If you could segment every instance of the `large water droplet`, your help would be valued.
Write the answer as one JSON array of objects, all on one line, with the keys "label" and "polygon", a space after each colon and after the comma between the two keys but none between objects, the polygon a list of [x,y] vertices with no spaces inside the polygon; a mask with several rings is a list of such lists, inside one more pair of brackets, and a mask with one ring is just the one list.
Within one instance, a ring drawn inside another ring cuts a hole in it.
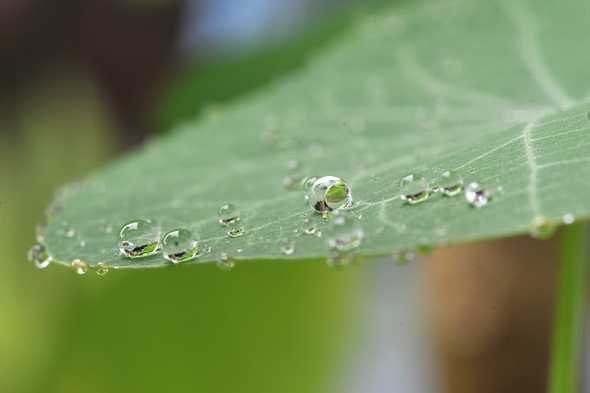
[{"label": "large water droplet", "polygon": [[164,258],[176,264],[177,263],[185,262],[193,259],[197,257],[199,252],[199,244],[192,232],[186,229],[176,229],[166,233],[162,240],[162,249]]},{"label": "large water droplet", "polygon": [[554,222],[545,217],[541,216],[537,216],[533,221],[530,227],[530,233],[531,237],[539,239],[546,239],[552,236],[556,230],[556,226]]},{"label": "large water droplet", "polygon": [[473,206],[479,208],[487,205],[491,198],[491,193],[475,182],[471,182],[466,186],[464,194],[465,198],[468,203]]},{"label": "large water droplet", "polygon": [[463,179],[460,174],[456,172],[447,170],[442,173],[438,179],[435,190],[437,192],[439,192],[446,196],[453,196],[457,195],[462,191],[463,183]]},{"label": "large water droplet", "polygon": [[349,208],[352,204],[352,194],[351,189],[347,183],[341,178],[333,176],[323,176],[315,181],[308,193],[308,203],[316,212],[323,213],[330,211]]},{"label": "large water droplet", "polygon": [[110,266],[105,262],[100,262],[96,264],[95,271],[97,275],[101,276],[105,276],[110,270]]},{"label": "large water droplet", "polygon": [[230,203],[229,203],[220,207],[218,211],[219,223],[224,226],[229,226],[234,224],[240,221],[240,213],[236,206]]},{"label": "large water droplet", "polygon": [[83,261],[79,259],[76,259],[71,262],[71,268],[79,275],[84,275],[88,272],[89,268],[89,267],[88,263]]},{"label": "large water droplet", "polygon": [[35,263],[35,266],[40,269],[44,269],[48,267],[51,263],[53,259],[48,253],[44,245],[40,244],[34,244],[28,252],[27,256],[29,261]]},{"label": "large water droplet", "polygon": [[125,256],[132,259],[145,257],[156,254],[160,251],[160,231],[159,227],[148,220],[134,220],[122,226],[122,227],[119,233],[119,251]]},{"label": "large water droplet", "polygon": [[224,271],[228,271],[232,270],[235,266],[235,262],[233,258],[231,258],[228,254],[224,253],[221,253],[217,261],[217,267],[220,269]]},{"label": "large water droplet", "polygon": [[430,191],[428,182],[423,176],[414,174],[410,174],[401,179],[399,187],[400,187],[400,198],[409,204],[417,204],[426,201],[430,195]]}]

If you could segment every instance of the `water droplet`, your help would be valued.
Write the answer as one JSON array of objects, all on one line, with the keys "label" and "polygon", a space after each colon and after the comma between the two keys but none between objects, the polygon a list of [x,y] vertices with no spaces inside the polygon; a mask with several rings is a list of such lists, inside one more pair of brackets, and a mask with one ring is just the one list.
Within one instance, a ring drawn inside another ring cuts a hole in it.
[{"label": "water droplet", "polygon": [[333,236],[328,241],[328,245],[331,250],[335,250],[341,252],[350,252],[356,250],[361,244],[364,238],[364,232],[351,218],[339,215],[332,220],[331,227]]},{"label": "water droplet", "polygon": [[351,189],[347,183],[341,178],[333,176],[323,176],[315,181],[308,193],[308,203],[316,212],[323,213],[339,209],[348,209],[352,204],[352,194]]},{"label": "water droplet", "polygon": [[88,272],[89,268],[89,267],[88,263],[83,261],[79,259],[76,259],[71,262],[71,266],[78,275],[84,275]]},{"label": "water droplet", "polygon": [[163,237],[162,242],[162,249],[164,258],[176,264],[191,260],[197,257],[199,253],[199,244],[192,232],[186,229],[176,229],[166,233]]},{"label": "water droplet", "polygon": [[44,245],[40,244],[34,244],[28,252],[27,256],[29,261],[35,263],[35,266],[39,269],[44,269],[48,267],[51,263],[53,259],[48,253]]},{"label": "water droplet", "polygon": [[473,206],[479,208],[487,205],[491,198],[490,192],[485,189],[475,182],[471,182],[466,186],[464,194],[465,198],[468,203]]},{"label": "water droplet", "polygon": [[237,249],[236,250],[237,253],[242,253],[243,251],[243,249],[241,248],[239,248]]},{"label": "water droplet", "polygon": [[562,222],[567,225],[573,224],[575,220],[574,215],[570,213],[565,213],[562,218]]},{"label": "water droplet", "polygon": [[240,213],[236,206],[230,203],[229,203],[220,207],[218,211],[219,223],[224,226],[229,226],[234,224],[240,221]]},{"label": "water droplet", "polygon": [[442,173],[437,181],[435,191],[441,193],[446,196],[453,196],[457,195],[462,191],[463,183],[463,179],[457,172],[447,170]]},{"label": "water droplet", "polygon": [[427,181],[422,175],[411,174],[404,177],[400,182],[400,198],[409,204],[417,204],[425,201],[429,198],[430,194],[429,186]]},{"label": "water droplet", "polygon": [[395,262],[399,265],[404,265],[416,259],[416,252],[412,250],[400,250],[393,253],[393,257]]},{"label": "water droplet", "polygon": [[299,168],[300,164],[300,162],[299,161],[295,159],[292,159],[287,162],[287,168],[290,170],[295,170]]},{"label": "water droplet", "polygon": [[82,240],[81,240],[79,244],[81,248],[87,247],[86,246],[86,241]]},{"label": "water droplet", "polygon": [[119,233],[119,249],[122,255],[132,259],[145,257],[156,254],[160,251],[160,231],[159,227],[148,220],[134,220],[122,226],[122,227]]},{"label": "water droplet", "polygon": [[309,227],[305,229],[304,230],[304,234],[309,235],[314,235],[316,234],[318,230],[317,228],[312,226],[313,227]]},{"label": "water droplet", "polygon": [[539,239],[546,239],[552,236],[556,230],[556,226],[554,222],[545,217],[541,216],[537,216],[533,221],[532,225],[530,227],[530,233],[531,237]]},{"label": "water droplet", "polygon": [[110,270],[110,266],[106,263],[104,262],[100,262],[96,264],[95,273],[100,276],[105,276],[109,271]]},{"label": "water droplet", "polygon": [[282,242],[281,241],[280,250],[283,255],[289,256],[294,254],[295,250],[295,242],[291,240],[286,240]]},{"label": "water droplet", "polygon": [[75,236],[76,234],[75,230],[70,228],[66,230],[65,235],[66,237],[71,238]]},{"label": "water droplet", "polygon": [[237,238],[243,236],[245,232],[244,227],[233,227],[227,231],[227,236],[231,238]]},{"label": "water droplet", "polygon": [[45,241],[44,234],[46,228],[46,224],[37,224],[36,227],[36,238],[37,242],[42,243]]},{"label": "water droplet", "polygon": [[228,271],[232,270],[235,266],[235,261],[229,255],[225,253],[221,253],[217,261],[217,267],[220,269],[224,271]]}]

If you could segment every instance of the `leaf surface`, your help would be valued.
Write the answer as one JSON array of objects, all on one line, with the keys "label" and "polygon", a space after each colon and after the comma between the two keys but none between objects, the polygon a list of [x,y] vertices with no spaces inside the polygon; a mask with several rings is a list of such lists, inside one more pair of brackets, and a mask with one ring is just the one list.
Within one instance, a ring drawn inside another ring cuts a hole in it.
[{"label": "leaf surface", "polygon": [[[354,28],[310,59],[303,68],[227,106],[210,110],[207,115],[188,123],[96,173],[76,187],[69,187],[59,199],[59,211],[51,216],[44,238],[50,254],[63,264],[79,257],[93,265],[101,261],[123,268],[144,268],[170,265],[160,255],[132,261],[117,254],[118,228],[132,219],[149,218],[158,222],[164,232],[181,226],[198,233],[203,250],[211,246],[211,252],[190,263],[213,262],[222,253],[244,260],[313,258],[326,256],[333,229],[330,223],[312,214],[300,190],[285,190],[284,176],[309,175],[336,175],[349,181],[357,207],[350,212],[366,234],[358,253],[365,255],[381,255],[426,244],[435,246],[529,232],[533,224],[542,220],[560,223],[566,213],[578,219],[590,216],[590,103],[590,53],[583,45],[586,36],[590,3],[581,0],[551,1],[455,1],[419,1],[386,7],[377,14],[358,15]],[[468,205],[462,196],[447,198],[435,195],[417,206],[404,205],[399,198],[399,179],[411,173],[422,173],[434,182],[444,170],[458,171],[467,182],[476,181],[494,193],[491,203],[479,210]],[[217,221],[217,209],[227,202],[239,207],[245,232],[241,238],[229,238]],[[280,243],[293,240],[296,250],[290,257],[281,254]],[[313,226],[322,232],[322,237],[304,235],[305,229]],[[300,169],[288,169],[289,160],[298,160]]]}]

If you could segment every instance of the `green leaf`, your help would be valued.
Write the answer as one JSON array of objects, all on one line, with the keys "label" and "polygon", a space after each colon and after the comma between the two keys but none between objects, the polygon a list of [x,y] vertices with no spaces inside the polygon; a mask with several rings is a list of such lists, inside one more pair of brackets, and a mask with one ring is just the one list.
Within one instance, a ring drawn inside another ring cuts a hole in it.
[{"label": "green leaf", "polygon": [[[222,253],[244,260],[313,258],[327,256],[331,224],[312,214],[300,191],[285,191],[282,178],[291,173],[286,162],[299,159],[302,174],[340,176],[350,183],[357,206],[353,213],[366,234],[358,253],[370,256],[423,245],[440,245],[529,232],[535,223],[560,223],[565,213],[579,219],[590,216],[590,157],[590,122],[588,118],[590,87],[590,52],[580,46],[587,32],[590,3],[580,0],[560,2],[460,1],[415,2],[387,7],[377,14],[359,15],[353,29],[316,55],[306,66],[269,86],[183,126],[94,175],[75,188],[69,188],[59,200],[59,212],[52,215],[44,237],[50,254],[63,264],[79,257],[93,265],[102,261],[124,268],[144,268],[170,265],[160,255],[132,261],[117,255],[117,233],[120,225],[137,218],[150,218],[159,222],[164,231],[184,226],[198,233],[203,244],[212,247],[212,252],[191,263],[210,262]],[[459,171],[467,182],[475,181],[494,192],[492,202],[480,209],[470,207],[461,196],[444,198],[437,195],[414,207],[400,203],[398,180],[410,173],[421,173],[434,180],[445,168]],[[230,201],[241,209],[245,235],[230,240],[217,222],[217,207]],[[279,244],[287,239],[295,241],[295,253],[288,257],[281,254]],[[323,232],[322,238],[301,234],[311,224]]]}]

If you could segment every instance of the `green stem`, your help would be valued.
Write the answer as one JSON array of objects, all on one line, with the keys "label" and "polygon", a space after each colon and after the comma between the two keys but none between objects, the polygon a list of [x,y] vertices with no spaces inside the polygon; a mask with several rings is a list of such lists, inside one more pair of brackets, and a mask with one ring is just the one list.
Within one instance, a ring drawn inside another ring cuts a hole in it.
[{"label": "green stem", "polygon": [[584,224],[575,224],[570,226],[566,226],[562,232],[561,259],[556,306],[554,318],[554,329],[553,333],[549,392],[554,393],[577,393],[580,353],[582,342],[583,309],[584,289],[587,280],[585,275],[586,263],[584,256]]}]

